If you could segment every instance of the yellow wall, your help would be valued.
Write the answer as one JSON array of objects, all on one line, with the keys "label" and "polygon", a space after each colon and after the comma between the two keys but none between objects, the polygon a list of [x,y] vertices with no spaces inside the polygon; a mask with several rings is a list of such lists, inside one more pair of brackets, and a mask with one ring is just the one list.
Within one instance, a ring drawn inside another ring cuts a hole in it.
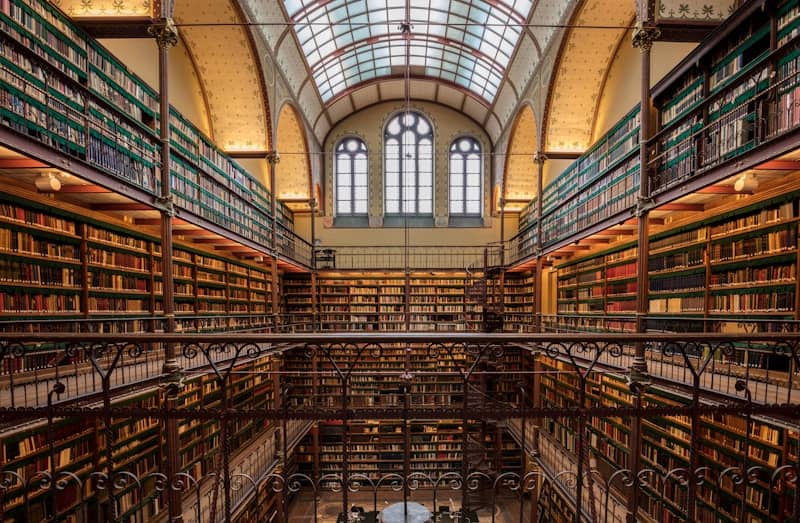
[{"label": "yellow wall", "polygon": [[[593,141],[597,140],[636,105],[640,102],[641,55],[639,50],[631,45],[631,36],[629,32],[624,38],[622,43],[608,73],[603,93],[599,104],[597,118],[594,125]],[[656,42],[652,48],[651,57],[651,87],[662,78],[694,48],[697,44],[689,43]]]},{"label": "yellow wall", "polygon": [[270,188],[270,179],[268,169],[268,165],[265,159],[243,158],[235,161],[241,165],[241,166],[262,183],[265,187]]},{"label": "yellow wall", "polygon": [[[200,84],[196,72],[184,45],[180,43],[169,51],[170,68],[169,77],[170,100],[172,105],[202,131],[213,138],[209,124],[209,120]],[[158,52],[154,39],[105,39],[100,41],[113,54],[117,57],[134,73],[140,77],[151,86],[157,89],[159,84],[158,73]]]},{"label": "yellow wall", "polygon": [[[353,114],[343,120],[332,129],[325,141],[325,213],[331,219],[333,215],[333,158],[331,153],[338,141],[347,136],[358,136],[366,142],[369,155],[369,196],[369,216],[374,227],[380,227],[383,210],[383,160],[382,147],[384,127],[387,121],[406,106],[401,102],[388,102],[373,106]],[[448,152],[451,142],[458,137],[468,135],[480,141],[484,157],[483,166],[484,170],[483,187],[484,196],[483,211],[485,217],[491,210],[491,163],[490,159],[491,143],[486,133],[477,123],[460,113],[437,104],[422,102],[412,102],[411,108],[424,114],[434,127],[434,211],[437,225],[443,226],[447,224],[448,206]],[[463,233],[450,229],[442,229],[439,238],[446,234],[449,240],[451,231],[457,237],[473,234],[498,238],[497,233],[492,234],[486,227],[472,233]],[[392,235],[391,231],[384,234]]]}]

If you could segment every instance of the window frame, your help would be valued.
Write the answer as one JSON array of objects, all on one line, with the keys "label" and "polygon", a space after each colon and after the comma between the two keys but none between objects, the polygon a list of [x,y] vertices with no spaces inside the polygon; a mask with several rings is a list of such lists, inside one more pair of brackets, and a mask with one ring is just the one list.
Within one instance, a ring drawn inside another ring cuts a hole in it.
[{"label": "window frame", "polygon": [[[483,216],[484,201],[483,194],[483,182],[484,168],[483,145],[478,139],[471,135],[463,135],[457,137],[452,140],[448,149],[448,215],[455,217],[466,217],[471,218]],[[468,190],[471,186],[467,184],[468,173],[467,172],[467,163],[468,159],[471,154],[477,154],[479,170],[478,175],[478,208],[477,212],[467,212],[467,196]],[[452,202],[453,182],[455,174],[453,167],[454,161],[460,163],[462,170],[458,175],[462,177],[461,200],[463,212],[452,212]],[[470,150],[466,151],[461,151],[457,146],[464,140],[470,141]],[[455,153],[460,157],[455,160],[453,158]]]},{"label": "window frame", "polygon": [[[334,175],[333,179],[334,213],[334,217],[368,217],[370,200],[369,191],[369,154],[366,142],[359,136],[352,135],[343,137],[336,142],[333,151],[333,167]],[[366,178],[366,197],[362,200],[366,203],[364,212],[356,212],[356,199],[355,167],[356,157],[362,152],[366,158],[366,170],[365,174]],[[339,206],[340,202],[339,195],[339,178],[341,174],[339,168],[339,163],[340,155],[346,156],[350,171],[350,178],[349,191],[351,208],[351,212],[341,212]],[[357,147],[355,151],[351,151],[347,150],[347,144],[351,142],[357,142]]]},{"label": "window frame", "polygon": [[[395,217],[401,216],[416,217],[433,217],[435,213],[435,192],[436,182],[435,175],[436,171],[435,158],[435,137],[434,128],[430,118],[419,110],[404,110],[393,114],[385,121],[383,137],[383,178],[384,194],[383,200],[384,216]],[[430,143],[430,212],[420,212],[420,159],[420,143],[420,142],[427,139]],[[412,175],[413,179],[413,211],[405,211],[404,198],[405,167],[406,159],[403,153],[405,146],[403,137],[407,131],[413,132],[415,137],[413,156],[414,167]],[[397,190],[398,212],[388,212],[389,193],[388,182],[389,167],[388,169],[389,156],[387,152],[387,147],[389,140],[394,140],[398,143],[397,172],[398,179]],[[415,129],[420,119],[426,123],[429,129],[427,133],[420,133]],[[390,133],[389,128],[395,120],[399,120],[400,130],[396,133]],[[406,115],[413,115],[415,119],[411,125],[404,123]]]}]

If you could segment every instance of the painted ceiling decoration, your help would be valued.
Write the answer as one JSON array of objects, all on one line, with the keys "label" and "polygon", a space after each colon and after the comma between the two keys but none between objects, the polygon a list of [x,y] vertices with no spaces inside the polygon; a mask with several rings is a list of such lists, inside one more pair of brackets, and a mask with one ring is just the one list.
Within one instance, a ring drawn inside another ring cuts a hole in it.
[{"label": "painted ceiling decoration", "polygon": [[154,3],[150,0],[49,0],[67,14],[73,17],[100,17],[115,16],[138,17],[151,17]]},{"label": "painted ceiling decoration", "polygon": [[[284,104],[278,117],[276,133],[276,147],[281,159],[276,166],[276,179],[277,195],[279,199],[290,201],[309,198],[311,194],[310,185],[311,176],[308,150],[303,126],[300,118],[294,107],[289,104]],[[299,205],[289,204],[291,208],[307,208],[307,204]]]},{"label": "painted ceiling decoration", "polygon": [[[411,76],[430,77],[460,86],[490,104],[494,100],[531,8],[531,0],[410,0],[407,13],[405,0],[283,0],[286,9],[323,101],[328,102],[354,86],[380,78],[403,75],[408,64],[411,68]],[[410,28],[402,27],[408,15]]]},{"label": "painted ceiling decoration", "polygon": [[635,1],[586,0],[573,17],[571,24],[574,28],[568,33],[561,45],[561,56],[552,80],[545,129],[546,151],[565,152],[582,152],[589,146],[600,93],[608,70],[617,48],[634,18],[635,12]]},{"label": "painted ceiling decoration", "polygon": [[[241,25],[242,20],[232,0],[193,0],[176,2],[174,15],[181,36],[193,59],[204,87],[216,143],[224,150],[230,152],[265,151],[270,149],[267,130],[267,100],[262,88],[261,72],[248,39],[247,28]],[[190,24],[216,24],[212,26],[194,26]],[[237,57],[235,65],[231,63],[231,57]]]},{"label": "painted ceiling decoration", "polygon": [[508,202],[505,207],[506,210],[521,210],[525,205],[524,201],[530,201],[536,194],[537,182],[536,178],[538,174],[533,158],[537,150],[537,136],[536,122],[533,111],[527,103],[520,111],[513,125],[512,132],[506,158],[504,175],[506,192],[505,197]]},{"label": "painted ceiling decoration", "polygon": [[703,0],[659,0],[656,15],[658,21],[663,22],[678,21],[682,22],[691,21],[720,21],[728,17],[736,8],[736,0],[719,0],[715,1]]}]

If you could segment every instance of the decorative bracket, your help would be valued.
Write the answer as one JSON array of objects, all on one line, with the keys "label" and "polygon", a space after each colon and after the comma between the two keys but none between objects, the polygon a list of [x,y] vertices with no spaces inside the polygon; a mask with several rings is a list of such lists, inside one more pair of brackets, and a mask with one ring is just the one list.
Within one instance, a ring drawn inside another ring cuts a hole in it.
[{"label": "decorative bracket", "polygon": [[153,23],[148,29],[148,34],[154,37],[159,47],[160,48],[174,47],[178,42],[178,32],[173,19],[171,18],[162,18]]},{"label": "decorative bracket", "polygon": [[637,200],[635,211],[635,215],[640,218],[646,213],[655,208],[655,205],[652,198],[648,197],[639,196]]},{"label": "decorative bracket", "polygon": [[632,36],[632,46],[638,48],[643,52],[648,51],[652,48],[653,43],[661,36],[660,28],[638,21],[634,28]]},{"label": "decorative bracket", "polygon": [[267,162],[271,165],[275,165],[279,163],[280,162],[280,158],[279,154],[276,150],[272,150],[267,152],[265,158]]},{"label": "decorative bracket", "polygon": [[542,152],[538,151],[534,154],[533,159],[534,163],[535,163],[539,165],[543,165],[548,159],[548,157]]},{"label": "decorative bracket", "polygon": [[162,207],[164,212],[171,218],[176,216],[176,211],[173,197],[171,194],[164,196],[157,196],[155,199],[157,204],[158,204]]}]

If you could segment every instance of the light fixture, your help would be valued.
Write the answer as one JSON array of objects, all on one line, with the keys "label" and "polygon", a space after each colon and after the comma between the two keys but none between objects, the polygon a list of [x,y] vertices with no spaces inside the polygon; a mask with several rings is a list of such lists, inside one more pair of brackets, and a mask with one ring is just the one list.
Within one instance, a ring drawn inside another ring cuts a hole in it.
[{"label": "light fixture", "polygon": [[736,181],[734,185],[734,190],[737,192],[745,192],[750,193],[757,189],[759,185],[759,183],[754,174],[745,172]]},{"label": "light fixture", "polygon": [[37,177],[34,181],[35,186],[39,192],[56,192],[60,190],[62,185],[60,180],[56,177],[55,173],[43,173]]}]

